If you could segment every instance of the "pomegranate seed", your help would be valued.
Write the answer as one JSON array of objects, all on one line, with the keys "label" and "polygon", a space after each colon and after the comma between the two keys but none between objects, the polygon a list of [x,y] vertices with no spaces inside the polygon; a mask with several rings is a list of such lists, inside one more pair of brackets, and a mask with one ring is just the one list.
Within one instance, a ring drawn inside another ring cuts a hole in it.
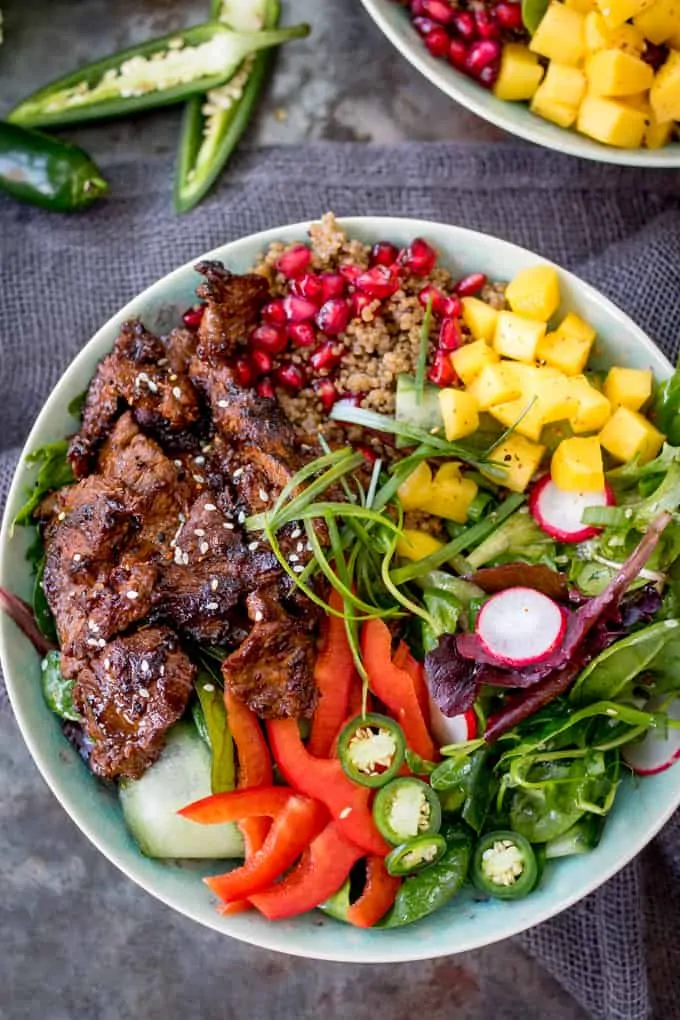
[{"label": "pomegranate seed", "polygon": [[235,379],[238,385],[245,388],[251,385],[253,381],[253,368],[249,359],[242,357],[237,357],[234,363],[234,373]]},{"label": "pomegranate seed", "polygon": [[186,327],[191,329],[198,328],[201,323],[205,309],[205,305],[201,305],[190,308],[183,314],[182,319],[183,322]]},{"label": "pomegranate seed", "polygon": [[450,23],[452,21],[454,13],[452,9],[445,0],[423,0],[422,6],[425,15],[429,17],[443,25]]},{"label": "pomegranate seed", "polygon": [[356,448],[357,452],[360,452],[364,458],[369,464],[373,465],[377,461],[378,457],[377,453],[372,449],[364,445],[358,445]]},{"label": "pomegranate seed", "polygon": [[468,297],[477,294],[485,285],[487,281],[486,275],[482,273],[473,273],[459,280],[455,287],[456,294],[460,297]]},{"label": "pomegranate seed", "polygon": [[386,241],[382,241],[375,244],[372,249],[370,261],[371,265],[380,265],[390,267],[396,262],[399,252],[396,246]]},{"label": "pomegranate seed", "polygon": [[392,268],[380,264],[376,264],[360,276],[355,283],[357,287],[372,298],[381,300],[389,297],[399,289],[400,284],[397,274]]},{"label": "pomegranate seed", "polygon": [[411,15],[414,17],[422,16],[424,13],[424,8],[425,0],[411,0],[410,6],[411,10]]},{"label": "pomegranate seed", "polygon": [[332,272],[323,272],[320,277],[322,284],[322,294],[324,302],[332,298],[338,298],[344,296],[346,288],[346,283],[344,278],[341,274]]},{"label": "pomegranate seed", "polygon": [[451,318],[455,319],[459,318],[462,312],[462,306],[460,300],[456,297],[445,296],[442,305],[442,315],[447,318]]},{"label": "pomegranate seed", "polygon": [[506,0],[502,0],[494,6],[494,13],[498,22],[503,28],[511,30],[517,30],[523,27],[521,4],[514,2],[506,2]]},{"label": "pomegranate seed", "polygon": [[285,325],[286,321],[286,315],[282,300],[278,299],[267,303],[262,310],[262,318],[275,325]]},{"label": "pomegranate seed", "polygon": [[468,46],[462,41],[458,39],[453,39],[450,43],[448,54],[448,60],[457,70],[465,71],[468,54]]},{"label": "pomegranate seed", "polygon": [[415,238],[411,243],[400,255],[399,259],[401,264],[412,273],[419,276],[426,276],[431,272],[435,265],[437,259],[437,255],[434,249],[422,238]]},{"label": "pomegranate seed", "polygon": [[352,284],[355,283],[359,276],[360,276],[366,271],[363,267],[352,264],[343,264],[338,267],[338,271],[346,281]]},{"label": "pomegranate seed", "polygon": [[357,291],[350,296],[350,305],[352,318],[362,318],[362,314],[363,310],[373,304],[377,300],[368,294],[360,291]]},{"label": "pomegranate seed", "polygon": [[323,302],[323,285],[322,281],[318,275],[310,273],[305,273],[291,281],[289,288],[291,294],[304,298],[314,303],[319,307]]},{"label": "pomegranate seed", "polygon": [[443,27],[438,27],[424,37],[424,42],[427,49],[432,56],[440,59],[448,54],[450,40],[448,34]]},{"label": "pomegranate seed", "polygon": [[283,301],[283,306],[288,320],[294,322],[302,322],[313,318],[317,311],[317,305],[305,298],[299,297],[295,295],[288,295]]},{"label": "pomegranate seed", "polygon": [[298,323],[291,323],[288,327],[288,336],[296,347],[308,347],[313,346],[316,342],[317,334],[315,329],[311,323],[307,322],[302,322]]},{"label": "pomegranate seed", "polygon": [[319,346],[311,355],[309,360],[312,367],[316,372],[324,371],[329,371],[339,365],[344,355],[344,349],[339,349],[337,345],[331,341],[326,341]]},{"label": "pomegranate seed", "polygon": [[478,36],[482,39],[489,40],[496,40],[500,38],[500,27],[493,14],[489,12],[486,9],[482,8],[475,12],[475,21]]},{"label": "pomegranate seed", "polygon": [[268,374],[272,369],[273,363],[271,355],[266,350],[256,349],[251,352],[250,359],[253,370],[254,376],[257,377]]},{"label": "pomegranate seed", "polygon": [[467,11],[460,11],[455,14],[453,21],[455,28],[460,36],[464,39],[470,41],[476,39],[477,35],[477,28],[473,14]]},{"label": "pomegranate seed", "polygon": [[292,248],[281,255],[276,264],[276,268],[288,279],[292,279],[302,274],[307,268],[311,260],[311,251],[306,245],[297,245]]},{"label": "pomegranate seed", "polygon": [[259,380],[256,385],[256,392],[261,397],[269,399],[274,399],[275,393],[271,379],[268,376]]},{"label": "pomegranate seed", "polygon": [[431,306],[434,313],[439,315],[443,314],[443,307],[446,299],[444,293],[432,284],[427,284],[418,294],[418,299],[422,306],[426,308],[431,298],[432,304]]},{"label": "pomegranate seed", "polygon": [[263,352],[267,352],[272,355],[280,354],[287,345],[287,337],[285,329],[275,326],[270,323],[263,323],[255,329],[251,335],[250,342],[253,347]]},{"label": "pomegranate seed", "polygon": [[305,385],[305,376],[301,367],[292,363],[288,363],[276,368],[275,377],[277,383],[291,392],[298,392]]},{"label": "pomegranate seed", "polygon": [[322,332],[330,336],[335,336],[344,332],[347,327],[350,316],[350,311],[349,306],[346,300],[342,298],[333,298],[324,303],[316,315],[316,321],[319,328]]},{"label": "pomegranate seed", "polygon": [[459,348],[462,343],[462,336],[458,324],[454,319],[448,318],[444,318],[441,323],[438,341],[438,346],[440,350],[450,352]]},{"label": "pomegranate seed", "polygon": [[326,413],[329,413],[339,398],[339,395],[333,382],[329,379],[323,379],[314,385],[315,391]]},{"label": "pomegranate seed", "polygon": [[434,357],[432,365],[429,370],[427,376],[428,380],[439,387],[445,387],[451,385],[455,380],[456,376],[450,358],[450,354],[442,350],[438,350]]},{"label": "pomegranate seed", "polygon": [[476,77],[479,77],[480,72],[500,59],[501,47],[497,41],[487,40],[473,42],[469,49],[466,67],[470,74]]},{"label": "pomegranate seed", "polygon": [[476,76],[477,82],[487,88],[491,88],[495,83],[498,77],[500,66],[499,62],[495,62],[481,69]]}]

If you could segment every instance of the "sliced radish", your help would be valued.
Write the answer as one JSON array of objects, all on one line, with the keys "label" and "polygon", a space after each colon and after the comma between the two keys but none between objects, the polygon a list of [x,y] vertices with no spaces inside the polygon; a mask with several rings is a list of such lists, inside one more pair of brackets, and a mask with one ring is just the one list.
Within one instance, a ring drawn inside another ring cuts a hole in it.
[{"label": "sliced radish", "polygon": [[599,491],[570,492],[559,488],[547,474],[545,477],[535,484],[531,492],[529,502],[530,512],[542,530],[559,541],[572,543],[584,541],[597,535],[601,529],[583,524],[582,519],[584,511],[590,507],[615,505],[615,496],[609,485]]},{"label": "sliced radish", "polygon": [[450,744],[459,743],[474,739],[477,734],[477,715],[472,709],[451,717],[445,716],[430,697],[430,728],[438,746],[446,746]]},{"label": "sliced radish", "polygon": [[[648,730],[641,741],[624,747],[622,753],[623,760],[639,775],[652,775],[668,769],[680,756],[680,729],[670,729],[666,735],[655,730]],[[680,720],[680,699],[676,699],[666,710],[667,715],[673,720]],[[662,699],[653,699],[644,706],[645,711],[659,711]]]},{"label": "sliced radish", "polygon": [[484,651],[499,664],[513,666],[526,666],[547,658],[558,646],[562,640],[566,629],[567,615],[559,605],[547,596],[531,588],[517,586],[498,593],[490,598],[483,606],[477,618],[476,633]]}]

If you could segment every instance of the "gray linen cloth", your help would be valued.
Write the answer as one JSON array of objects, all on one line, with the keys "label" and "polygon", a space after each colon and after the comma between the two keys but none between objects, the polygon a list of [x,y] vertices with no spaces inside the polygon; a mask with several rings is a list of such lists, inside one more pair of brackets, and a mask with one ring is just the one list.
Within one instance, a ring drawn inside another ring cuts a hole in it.
[{"label": "gray linen cloth", "polygon": [[[478,229],[528,247],[578,273],[614,300],[675,360],[680,348],[680,171],[642,171],[576,161],[526,145],[451,146],[439,143],[393,147],[317,144],[300,153],[293,147],[240,152],[217,193],[185,218],[170,213],[169,166],[160,160],[109,167],[112,198],[82,215],[62,218],[0,199],[0,502],[2,506],[21,445],[40,407],[69,361],[103,322],[143,288],[177,266],[219,244],[262,229],[317,217],[330,208],[339,216],[368,214],[422,217]],[[518,939],[594,1017],[610,1020],[673,1020],[680,1015],[680,818],[678,814],[639,858],[580,904]],[[6,693],[0,683],[0,710],[7,710]]]}]

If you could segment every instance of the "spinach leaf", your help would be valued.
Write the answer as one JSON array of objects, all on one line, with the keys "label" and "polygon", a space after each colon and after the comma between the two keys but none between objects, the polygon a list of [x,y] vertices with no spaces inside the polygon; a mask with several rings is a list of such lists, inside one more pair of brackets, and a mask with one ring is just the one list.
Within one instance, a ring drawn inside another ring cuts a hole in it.
[{"label": "spinach leaf", "polygon": [[14,519],[13,526],[30,524],[35,510],[46,495],[52,491],[74,482],[74,476],[67,455],[69,443],[66,439],[43,446],[26,457],[26,465],[38,465],[37,477],[33,486],[28,493],[26,501]]},{"label": "spinach leaf", "polygon": [[207,671],[201,670],[196,679],[195,686],[205,722],[212,754],[211,781],[212,792],[217,793],[233,790],[235,786],[235,760],[233,739],[229,728],[222,688],[214,682],[213,677]]},{"label": "spinach leaf", "polygon": [[497,784],[489,760],[489,750],[485,747],[479,747],[470,754],[458,755],[443,762],[432,773],[430,780],[432,788],[439,792],[448,792],[452,790],[462,790],[465,798],[462,808],[462,818],[477,832],[481,831],[492,800],[495,793]]},{"label": "spinach leaf", "polygon": [[422,648],[425,653],[429,652],[436,648],[441,635],[448,633],[455,633],[460,616],[463,611],[463,605],[455,596],[446,591],[440,591],[432,589],[426,589],[423,594],[423,599],[432,623],[423,622],[422,629]]},{"label": "spinach leaf", "polygon": [[669,619],[650,625],[612,644],[590,662],[576,680],[570,695],[573,702],[584,704],[604,700],[612,701],[623,694],[644,670],[654,670],[655,662],[667,644],[675,644],[675,656],[680,655],[680,620]]},{"label": "spinach leaf", "polygon": [[673,375],[659,386],[656,395],[653,406],[654,415],[659,429],[667,436],[669,443],[675,446],[680,445],[680,364]]},{"label": "spinach leaf", "polygon": [[676,512],[680,504],[680,460],[674,458],[659,485],[645,498],[629,497],[617,506],[588,507],[584,512],[582,521],[586,524],[626,531],[632,529],[643,531],[663,512]]},{"label": "spinach leaf", "polygon": [[32,607],[37,627],[44,637],[51,643],[57,644],[57,634],[54,619],[48,604],[42,584],[45,566],[45,554],[44,545],[39,531],[36,527],[34,538],[26,553],[26,559],[32,569],[33,579]]},{"label": "spinach leaf", "polygon": [[47,653],[41,664],[41,681],[44,698],[49,708],[62,719],[79,723],[83,721],[81,716],[74,706],[73,697],[74,680],[63,677],[60,667],[61,653],[55,650]]},{"label": "spinach leaf", "polygon": [[69,403],[67,407],[68,413],[77,419],[81,419],[88,392],[88,390],[84,390],[73,398]]}]

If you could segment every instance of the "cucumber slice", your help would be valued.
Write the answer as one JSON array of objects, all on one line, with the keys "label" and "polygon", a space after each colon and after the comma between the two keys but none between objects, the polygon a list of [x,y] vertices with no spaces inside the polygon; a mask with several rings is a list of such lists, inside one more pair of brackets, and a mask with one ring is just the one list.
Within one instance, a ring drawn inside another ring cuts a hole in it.
[{"label": "cucumber slice", "polygon": [[165,748],[159,760],[150,767],[139,780],[125,780],[120,783],[119,794],[125,822],[143,854],[155,858],[215,859],[244,857],[242,836],[234,823],[204,826],[180,817],[176,813],[181,807],[211,794],[211,753],[192,724],[181,721],[168,732]]},{"label": "cucumber slice", "polygon": [[[422,400],[418,402],[414,377],[403,374],[397,377],[395,419],[429,431],[436,428],[443,428],[443,420],[441,414],[439,400],[439,387],[425,385],[422,396]],[[411,441],[397,439],[397,447],[415,444]]]}]

